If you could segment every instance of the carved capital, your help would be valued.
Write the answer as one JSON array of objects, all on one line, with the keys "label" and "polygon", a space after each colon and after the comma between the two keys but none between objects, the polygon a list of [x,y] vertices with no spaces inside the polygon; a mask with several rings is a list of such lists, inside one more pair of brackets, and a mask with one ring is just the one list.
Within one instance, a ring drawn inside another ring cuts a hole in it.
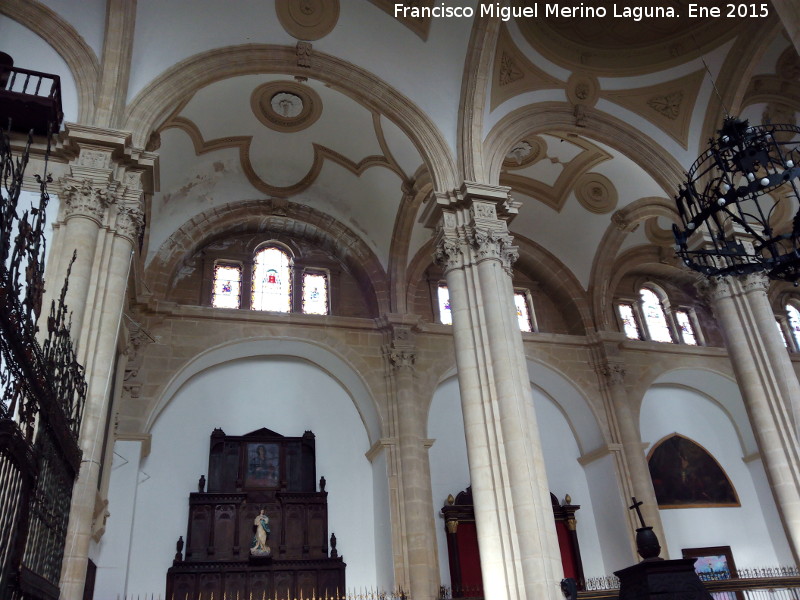
[{"label": "carved capital", "polygon": [[140,202],[136,201],[134,202],[126,202],[119,204],[117,208],[116,231],[117,235],[127,238],[134,244],[138,238],[144,224],[144,213]]},{"label": "carved capital", "polygon": [[767,276],[764,273],[758,272],[737,277],[744,292],[746,293],[754,291],[767,293],[770,285],[770,282]]},{"label": "carved capital", "polygon": [[396,369],[413,367],[416,359],[416,353],[410,350],[392,349],[389,354],[389,357],[393,367]]},{"label": "carved capital", "polygon": [[481,230],[476,228],[466,232],[466,239],[475,251],[478,262],[488,259],[496,259],[500,261],[505,271],[510,275],[513,264],[519,258],[518,248],[513,245],[513,237],[504,233],[496,232],[489,230]]},{"label": "carved capital", "polygon": [[447,519],[446,524],[447,533],[452,534],[456,534],[457,532],[459,522],[455,520],[448,520]]},{"label": "carved capital", "polygon": [[602,364],[596,365],[596,369],[598,373],[607,379],[609,385],[623,385],[626,372],[625,364],[619,363],[606,363]]},{"label": "carved capital", "polygon": [[59,195],[63,203],[65,220],[74,217],[89,218],[101,224],[107,207],[115,201],[115,193],[106,186],[96,184],[89,179],[79,180],[69,177],[63,177],[59,182],[61,191]]},{"label": "carved capital", "polygon": [[443,268],[445,272],[463,265],[464,252],[460,244],[456,240],[445,238],[441,238],[437,244],[434,253],[434,259],[435,263]]}]

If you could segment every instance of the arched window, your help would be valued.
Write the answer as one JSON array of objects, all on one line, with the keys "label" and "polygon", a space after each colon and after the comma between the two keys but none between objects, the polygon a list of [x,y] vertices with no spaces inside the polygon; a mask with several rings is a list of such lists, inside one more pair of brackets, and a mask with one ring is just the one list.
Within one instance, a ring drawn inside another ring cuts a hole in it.
[{"label": "arched window", "polygon": [[256,252],[255,256],[252,281],[252,299],[251,308],[254,310],[280,312],[291,312],[292,287],[291,282],[291,258],[287,252],[275,246],[267,246]]},{"label": "arched window", "polygon": [[796,348],[800,348],[800,310],[792,304],[787,304],[785,308],[787,313],[789,326]]},{"label": "arched window", "polygon": [[443,324],[452,325],[452,316],[449,292],[446,284],[439,284],[437,291],[437,296],[439,312],[439,321]]},{"label": "arched window", "polygon": [[214,266],[214,273],[212,297],[212,306],[216,308],[240,308],[241,304],[241,293],[242,271],[241,265],[221,262],[217,262]]},{"label": "arched window", "polygon": [[525,290],[517,289],[514,294],[514,300],[516,309],[516,313],[520,330],[524,332],[530,332],[534,331],[533,312],[531,306],[529,293]]},{"label": "arched window", "polygon": [[619,303],[617,306],[624,332],[629,339],[640,340],[642,337],[638,323],[635,317],[633,305],[629,303]]},{"label": "arched window", "polygon": [[697,337],[689,313],[684,310],[677,310],[674,312],[679,334],[684,344],[693,345],[698,345]]},{"label": "arched window", "polygon": [[325,315],[329,314],[329,303],[328,280],[327,273],[308,271],[303,273],[303,287],[302,310],[303,314],[310,314]]},{"label": "arched window", "polygon": [[652,341],[667,342],[673,342],[673,338],[668,323],[663,305],[661,300],[655,292],[647,287],[642,287],[640,291],[642,302],[642,312],[649,337]]}]

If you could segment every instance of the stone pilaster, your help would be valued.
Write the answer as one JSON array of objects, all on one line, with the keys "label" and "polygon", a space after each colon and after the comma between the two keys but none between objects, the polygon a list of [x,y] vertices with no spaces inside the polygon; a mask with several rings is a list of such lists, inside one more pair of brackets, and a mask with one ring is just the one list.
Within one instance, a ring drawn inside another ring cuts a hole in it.
[{"label": "stone pilaster", "polygon": [[57,277],[62,276],[74,251],[77,258],[71,274],[67,302],[73,314],[72,336],[76,343],[78,359],[85,367],[88,389],[79,441],[83,454],[80,474],[74,488],[61,582],[62,599],[79,600],[82,596],[96,507],[105,500],[97,494],[104,441],[110,425],[107,420],[114,361],[132,254],[144,220],[144,187],[151,178],[156,156],[130,148],[130,136],[124,132],[68,125],[64,152],[73,153],[68,175],[61,180],[62,211],[52,256],[60,258],[52,263]]},{"label": "stone pilaster", "polygon": [[621,489],[624,495],[626,519],[631,527],[629,538],[632,543],[633,556],[637,557],[635,548],[633,532],[640,524],[635,514],[626,508],[632,496],[642,501],[641,511],[648,526],[652,526],[661,543],[662,548],[666,548],[667,541],[664,534],[654,489],[643,447],[638,420],[638,412],[633,409],[625,387],[626,368],[624,362],[619,359],[618,343],[598,339],[593,345],[594,367],[598,375],[612,439],[613,455]]},{"label": "stone pilaster", "polygon": [[800,398],[800,387],[777,327],[766,293],[767,283],[763,275],[754,275],[712,280],[703,279],[698,284],[698,288],[708,300],[720,325],[739,386],[773,493],[795,560],[800,556],[800,453],[796,426],[795,407]]},{"label": "stone pilaster", "polygon": [[513,299],[511,268],[518,255],[506,226],[520,205],[510,199],[507,188],[466,182],[459,190],[435,194],[436,205],[428,212],[429,223],[437,222],[435,258],[444,268],[453,314],[453,330],[484,587],[486,600],[558,599],[561,594],[559,587],[562,571],[545,468]]},{"label": "stone pilaster", "polygon": [[397,585],[410,592],[410,597],[431,600],[437,597],[439,582],[438,558],[435,539],[435,525],[432,512],[432,496],[428,450],[429,444],[426,438],[426,420],[427,412],[415,385],[414,366],[417,359],[412,327],[390,318],[386,328],[389,343],[384,346],[389,371],[388,375],[392,405],[392,427],[396,436],[399,457],[398,482],[398,521],[393,528],[396,536],[401,538],[399,545],[402,549],[402,565],[397,565],[395,576]]}]

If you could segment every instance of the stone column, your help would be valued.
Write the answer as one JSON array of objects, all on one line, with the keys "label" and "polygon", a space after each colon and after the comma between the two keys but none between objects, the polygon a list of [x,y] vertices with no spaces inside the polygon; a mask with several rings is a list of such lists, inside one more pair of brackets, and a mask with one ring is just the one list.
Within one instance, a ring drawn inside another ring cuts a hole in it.
[{"label": "stone column", "polygon": [[[68,296],[69,307],[73,312],[73,333],[79,362],[85,366],[88,389],[79,442],[83,455],[79,476],[74,488],[61,579],[61,597],[65,600],[82,599],[89,550],[97,501],[104,502],[97,494],[103,448],[108,426],[107,419],[114,360],[132,253],[144,221],[143,187],[156,157],[129,147],[129,136],[123,132],[68,126],[67,147],[78,147],[77,157],[70,168],[71,176],[62,185],[67,201],[55,255],[62,256],[60,269],[64,269],[64,259],[77,250],[80,268],[73,268]],[[95,203],[91,218],[78,218],[70,211],[74,204],[71,195],[77,198],[101,198],[103,202]],[[74,179],[82,180],[80,187],[73,183]]]},{"label": "stone column", "polygon": [[767,280],[762,274],[703,280],[697,286],[709,301],[721,328],[741,393],[745,404],[781,519],[796,561],[800,555],[800,454],[793,406],[800,402],[800,386],[782,341],[766,294]]},{"label": "stone column", "polygon": [[648,526],[652,526],[662,546],[662,552],[666,554],[666,539],[664,534],[657,502],[641,438],[637,411],[633,410],[624,382],[626,372],[624,362],[619,358],[618,343],[599,340],[592,346],[595,357],[594,367],[599,376],[601,392],[607,409],[607,416],[613,442],[618,445],[619,451],[613,451],[625,504],[626,520],[631,526],[628,537],[632,544],[633,554],[637,557],[633,532],[641,525],[632,510],[626,510],[632,496],[642,501],[641,512]]},{"label": "stone column", "polygon": [[452,306],[454,338],[485,596],[488,600],[559,599],[562,569],[543,457],[513,298],[511,266],[518,254],[506,227],[520,205],[510,199],[508,188],[466,182],[459,190],[435,194],[436,204],[428,210],[429,224],[438,221],[436,236],[436,259],[444,268]]},{"label": "stone column", "polygon": [[399,511],[400,523],[396,529],[402,538],[404,560],[403,571],[396,576],[397,583],[414,599],[431,600],[437,597],[439,582],[438,558],[435,539],[435,526],[432,509],[433,504],[428,456],[428,441],[426,435],[426,420],[427,412],[415,385],[414,368],[416,353],[411,327],[395,323],[389,326],[391,341],[384,349],[391,369],[392,421],[396,423],[396,433],[400,462]]}]

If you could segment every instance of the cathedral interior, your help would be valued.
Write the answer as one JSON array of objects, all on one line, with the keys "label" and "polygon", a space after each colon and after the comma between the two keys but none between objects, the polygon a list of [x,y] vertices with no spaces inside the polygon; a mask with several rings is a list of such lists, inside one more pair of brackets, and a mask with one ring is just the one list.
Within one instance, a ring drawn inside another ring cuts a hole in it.
[{"label": "cathedral interior", "polygon": [[[168,576],[202,553],[223,575],[197,575],[192,593],[221,589],[226,561],[266,574],[294,555],[346,564],[346,589],[404,590],[412,600],[431,600],[482,572],[481,595],[489,600],[562,597],[559,582],[567,573],[585,583],[635,563],[633,496],[661,542],[663,558],[680,558],[702,548],[723,548],[740,569],[795,565],[800,554],[800,293],[793,284],[752,275],[711,280],[685,267],[675,253],[676,192],[727,116],[797,126],[800,103],[800,7],[792,0],[746,5],[729,16],[691,16],[685,0],[659,2],[674,9],[674,17],[544,16],[508,18],[484,15],[478,2],[406,2],[403,14],[389,0],[5,0],[0,3],[0,51],[14,59],[0,83],[0,104],[29,71],[57,75],[63,120],[49,153],[44,306],[57,298],[66,275],[74,352],[85,370],[86,398],[78,441],[82,456],[71,499],[61,570],[49,578],[64,600],[165,596]],[[246,545],[262,506],[272,520],[270,565],[247,555]],[[39,199],[35,175],[44,169],[45,136],[36,134],[22,198]],[[777,197],[770,224],[788,230],[800,204],[795,194]],[[238,450],[216,455],[215,435],[237,440]],[[433,7],[466,7],[471,16],[435,16]],[[236,522],[229,552],[221,549],[225,518]],[[462,525],[449,516],[463,499],[470,507]],[[24,146],[24,135],[11,132],[14,149]],[[309,431],[316,449],[305,460]]]}]

